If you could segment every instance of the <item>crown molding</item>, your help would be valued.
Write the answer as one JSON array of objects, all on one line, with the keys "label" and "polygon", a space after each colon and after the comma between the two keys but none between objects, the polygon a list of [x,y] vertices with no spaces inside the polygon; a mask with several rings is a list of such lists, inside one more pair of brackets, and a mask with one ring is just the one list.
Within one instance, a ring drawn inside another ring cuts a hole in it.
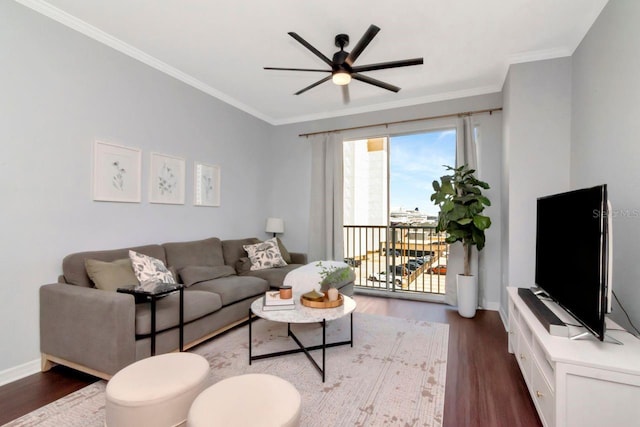
[{"label": "crown molding", "polygon": [[522,63],[538,61],[553,59],[564,57],[568,57],[572,55],[574,49],[564,48],[559,48],[519,53],[510,55],[507,62],[509,66],[512,65]]},{"label": "crown molding", "polygon": [[299,116],[278,120],[273,120],[272,124],[277,126],[317,120],[327,119],[351,115],[360,114],[424,104],[462,98],[499,92],[502,90],[502,85],[491,85],[457,91],[453,91],[390,102],[373,104],[361,107],[340,110],[333,112],[323,112],[323,113]]},{"label": "crown molding", "polygon": [[[85,22],[55,7],[43,0],[15,0],[16,2],[114,49],[209,95],[248,114],[272,125],[277,126],[339,117],[405,107],[465,97],[488,94],[502,91],[503,84],[510,66],[516,64],[571,56],[581,39],[577,40],[573,49],[566,47],[553,49],[519,53],[509,56],[504,66],[501,83],[492,85],[442,93],[395,101],[378,103],[370,105],[284,118],[275,118],[267,115],[210,86],[199,80]],[[582,29],[585,35],[607,2],[603,2],[602,7],[592,10],[593,20]]]}]

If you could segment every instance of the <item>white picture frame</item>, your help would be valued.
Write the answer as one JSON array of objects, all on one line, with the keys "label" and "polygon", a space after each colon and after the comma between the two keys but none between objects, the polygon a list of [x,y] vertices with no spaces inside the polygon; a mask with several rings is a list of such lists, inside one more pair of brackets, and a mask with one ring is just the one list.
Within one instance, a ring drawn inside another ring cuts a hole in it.
[{"label": "white picture frame", "polygon": [[152,152],[150,155],[149,178],[149,202],[161,204],[185,204],[185,159],[169,155]]},{"label": "white picture frame", "polygon": [[134,148],[119,145],[95,140],[94,145],[93,186],[93,200],[98,201],[137,203],[141,202],[141,150]]},{"label": "white picture frame", "polygon": [[194,162],[194,206],[203,206],[216,207],[220,206],[220,177],[221,173],[220,166],[216,165],[211,165],[200,162]]}]

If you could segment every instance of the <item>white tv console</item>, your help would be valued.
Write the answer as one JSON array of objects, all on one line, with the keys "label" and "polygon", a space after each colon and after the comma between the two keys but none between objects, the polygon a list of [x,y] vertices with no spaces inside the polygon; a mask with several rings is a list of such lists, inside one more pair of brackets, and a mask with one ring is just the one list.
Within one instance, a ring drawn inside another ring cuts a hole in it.
[{"label": "white tv console", "polygon": [[[608,319],[606,327],[611,328],[607,333],[624,345],[597,341],[596,338],[577,340],[550,335],[523,301],[518,294],[518,288],[508,286],[509,310],[509,352],[515,355],[535,406],[544,426],[549,427],[563,427],[614,426],[619,427],[640,425],[640,341],[625,331],[615,331],[620,327]],[[553,312],[565,322],[576,323],[566,312],[553,303],[545,302]],[[581,328],[570,327],[571,334],[579,334]]]}]

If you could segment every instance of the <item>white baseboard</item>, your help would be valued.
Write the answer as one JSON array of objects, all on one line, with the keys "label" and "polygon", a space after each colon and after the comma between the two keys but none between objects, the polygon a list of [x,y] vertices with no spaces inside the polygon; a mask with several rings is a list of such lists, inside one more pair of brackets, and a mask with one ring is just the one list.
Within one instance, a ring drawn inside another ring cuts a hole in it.
[{"label": "white baseboard", "polygon": [[41,363],[40,358],[32,361],[10,368],[0,372],[0,386],[7,384],[33,374],[40,372],[41,367]]},{"label": "white baseboard", "polygon": [[483,301],[481,305],[482,308],[486,310],[497,311],[501,310],[500,309],[500,304],[496,302],[491,302]]}]

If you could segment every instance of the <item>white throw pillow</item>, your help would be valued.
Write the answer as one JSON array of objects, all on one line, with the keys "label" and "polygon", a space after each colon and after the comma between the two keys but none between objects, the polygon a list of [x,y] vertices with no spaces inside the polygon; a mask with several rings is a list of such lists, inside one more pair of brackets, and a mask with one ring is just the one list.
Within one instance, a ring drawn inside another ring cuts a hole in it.
[{"label": "white throw pillow", "polygon": [[272,238],[264,242],[252,245],[243,245],[243,247],[247,253],[251,262],[251,270],[258,270],[276,267],[282,267],[287,265],[280,252],[276,238]]},{"label": "white throw pillow", "polygon": [[142,286],[147,283],[168,283],[175,284],[176,282],[175,278],[162,261],[153,257],[149,256],[129,250],[129,257],[136,277]]}]

